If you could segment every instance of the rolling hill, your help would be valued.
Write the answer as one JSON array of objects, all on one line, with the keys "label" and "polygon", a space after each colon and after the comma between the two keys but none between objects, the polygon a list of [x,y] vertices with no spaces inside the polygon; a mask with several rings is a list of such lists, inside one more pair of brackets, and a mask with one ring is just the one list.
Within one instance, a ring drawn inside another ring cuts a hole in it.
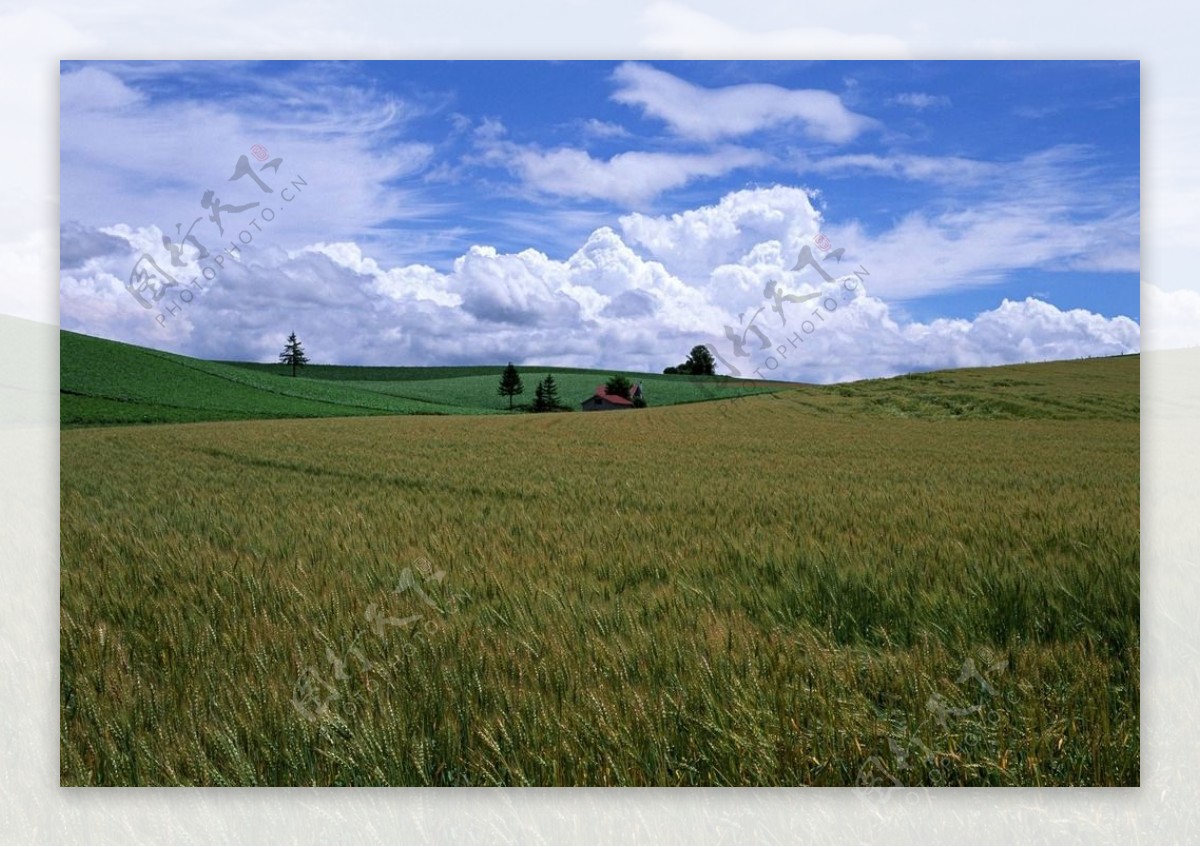
[{"label": "rolling hill", "polygon": [[[393,367],[309,365],[294,379],[284,365],[203,360],[61,331],[61,426],[69,426],[392,415],[471,415],[508,414],[507,401],[495,393],[502,365],[446,367]],[[818,414],[924,418],[1092,420],[1139,420],[1139,355],[938,371],[828,386],[556,367],[522,366],[526,392],[519,400],[529,402],[535,383],[548,373],[554,374],[563,401],[573,407],[614,372],[642,382],[651,407],[708,401],[734,402],[748,395],[787,392],[792,403]]]},{"label": "rolling hill", "polygon": [[[471,415],[508,413],[508,401],[495,393],[502,365],[428,368],[309,365],[294,379],[282,365],[208,361],[62,331],[60,367],[61,426],[71,426],[285,418],[339,417],[373,415]],[[725,377],[693,377],[618,371],[521,366],[526,393],[517,400],[530,402],[536,382],[549,373],[554,374],[562,401],[574,407],[615,372],[641,382],[652,406],[663,406],[774,391],[792,384],[738,381]]]}]

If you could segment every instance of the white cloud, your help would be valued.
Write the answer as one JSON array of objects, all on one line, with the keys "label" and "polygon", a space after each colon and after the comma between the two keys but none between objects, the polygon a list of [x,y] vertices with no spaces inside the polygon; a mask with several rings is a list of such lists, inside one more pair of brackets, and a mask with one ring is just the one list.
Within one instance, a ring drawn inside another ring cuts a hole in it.
[{"label": "white cloud", "polygon": [[[696,343],[713,343],[724,358],[748,376],[756,369],[773,378],[825,382],[935,368],[1110,354],[1138,349],[1139,329],[1129,318],[1110,318],[1080,310],[1064,311],[1037,299],[1005,303],[974,318],[915,322],[895,313],[880,296],[886,281],[874,271],[849,292],[842,277],[826,283],[811,269],[793,270],[799,249],[823,228],[806,192],[790,186],[730,193],[716,204],[659,218],[633,214],[620,219],[622,233],[600,226],[564,261],[533,249],[508,254],[486,245],[475,245],[443,271],[421,264],[386,264],[354,242],[319,243],[290,252],[271,245],[249,249],[162,326],[123,289],[131,264],[142,251],[154,252],[163,234],[156,228],[111,227],[105,232],[130,244],[127,254],[85,232],[70,232],[77,266],[61,272],[62,323],[70,329],[211,358],[271,359],[284,333],[296,330],[319,361],[370,364],[437,364],[513,362],[658,371],[680,359]],[[725,333],[754,323],[770,341],[770,351],[760,351],[756,334],[747,334],[747,357],[736,358]],[[772,282],[784,298],[821,293],[818,303],[782,299],[776,312],[766,290]],[[790,337],[805,338],[786,357],[776,351]],[[812,310],[833,296],[826,318],[814,318]],[[830,273],[846,273],[848,264],[829,266]],[[770,370],[765,355],[778,356]]]},{"label": "white cloud", "polygon": [[481,139],[488,140],[493,140],[498,139],[507,134],[507,129],[503,123],[498,119],[485,117],[473,131],[475,136]]},{"label": "white cloud", "polygon": [[[790,319],[786,325],[769,309],[753,316],[763,335],[746,332],[740,359],[728,337],[716,341],[717,352],[745,376],[825,383],[891,376],[916,371],[1068,359],[1138,352],[1140,343],[1138,323],[1126,317],[1109,318],[1084,310],[1063,310],[1032,297],[1021,301],[1004,300],[998,307],[968,319],[939,319],[926,323],[907,321],[893,314],[888,304],[867,292],[865,283],[852,280],[858,289],[848,294],[841,280],[820,286],[821,297],[803,306],[783,306]],[[749,324],[735,324],[735,334]]]},{"label": "white cloud", "polygon": [[802,173],[810,172],[827,175],[850,175],[869,174],[915,181],[956,184],[973,183],[990,178],[995,178],[1005,170],[1002,164],[952,156],[939,157],[908,154],[889,155],[867,154],[844,154],[813,160],[802,158],[797,162],[797,170]]},{"label": "white cloud", "polygon": [[445,276],[428,266],[420,264],[414,264],[385,269],[373,258],[365,255],[360,246],[352,242],[339,242],[328,244],[322,243],[308,247],[303,251],[323,254],[339,265],[361,275],[375,278],[378,293],[397,300],[406,298],[428,300],[441,306],[456,307],[462,304],[462,297],[448,289],[445,283]]},{"label": "white cloud", "polygon": [[63,74],[60,83],[60,107],[69,110],[102,110],[119,109],[139,103],[144,99],[142,94],[129,87],[116,76],[99,68],[88,66],[73,72]]},{"label": "white cloud", "polygon": [[663,120],[680,136],[706,141],[746,135],[765,128],[794,122],[802,125],[809,136],[819,140],[838,143],[850,141],[874,124],[873,120],[848,110],[835,93],[818,90],[792,90],[769,84],[744,84],[715,89],[703,88],[645,64],[626,62],[613,71],[618,88],[611,98],[623,104],[640,107],[645,115]]},{"label": "white cloud", "polygon": [[[405,123],[420,110],[413,104],[344,82],[345,69],[317,64],[286,73],[252,75],[242,66],[219,63],[150,65],[114,63],[62,73],[61,162],[61,205],[71,219],[97,228],[125,221],[171,230],[179,222],[185,231],[197,217],[208,217],[200,198],[212,188],[225,204],[270,203],[278,213],[271,227],[273,243],[297,247],[350,232],[364,233],[383,222],[421,217],[436,208],[412,179],[429,164],[434,147],[407,139]],[[275,193],[264,192],[247,177],[230,183],[237,159],[259,143],[269,146],[269,156],[283,159],[277,171],[258,174]],[[147,97],[163,74],[194,87],[197,96]],[[279,188],[298,177],[309,183],[293,204],[279,201]],[[195,231],[203,244],[223,241],[215,226],[203,219]],[[238,217],[239,229],[260,211],[259,207]],[[226,97],[211,97],[213,85],[230,92]]]},{"label": "white cloud", "polygon": [[938,107],[946,107],[952,105],[949,97],[942,95],[937,95],[921,92],[905,92],[890,98],[889,102],[909,107],[918,111]]},{"label": "white cloud", "polygon": [[932,214],[912,213],[884,232],[872,234],[856,223],[827,227],[827,233],[836,245],[846,247],[849,260],[866,265],[876,276],[878,293],[890,299],[910,299],[937,293],[979,287],[1000,281],[1011,271],[1035,267],[1050,270],[1085,270],[1135,272],[1139,269],[1136,216],[1117,215],[1084,223],[1074,223],[1033,204],[996,202],[984,203],[973,209]]},{"label": "white cloud", "polygon": [[827,234],[857,262],[865,263],[876,275],[879,295],[891,298],[910,298],[990,284],[1016,269],[1081,270],[1104,272],[1137,272],[1140,268],[1140,217],[1136,182],[1109,181],[1090,159],[1088,149],[1068,146],[1048,149],[1009,163],[987,163],[957,158],[842,156],[797,165],[802,170],[819,170],[828,174],[863,171],[943,183],[955,192],[924,210],[904,215],[886,230],[871,230],[854,220],[827,227]]},{"label": "white cloud", "polygon": [[632,206],[650,199],[665,191],[685,185],[699,178],[721,176],[733,170],[763,163],[767,157],[763,152],[733,147],[705,153],[625,152],[606,159],[593,158],[587,151],[571,148],[560,148],[548,151],[508,144],[492,147],[489,154],[492,161],[504,164],[518,174],[526,184],[540,192],[568,197],[602,199]]},{"label": "white cloud", "polygon": [[455,260],[448,286],[460,296],[462,309],[480,321],[525,326],[534,325],[564,329],[577,325],[580,319],[579,303],[560,292],[565,279],[563,265],[534,250],[524,250],[517,254],[501,254],[491,246],[472,246],[466,255]]},{"label": "white cloud", "polygon": [[647,316],[653,316],[674,331],[699,332],[721,320],[724,313],[715,299],[696,287],[686,283],[667,270],[662,263],[646,259],[636,252],[610,227],[602,227],[593,232],[584,244],[567,261],[572,296],[584,301],[576,292],[581,290],[594,292],[604,298],[602,310],[594,307],[600,301],[593,299],[593,307],[587,310],[588,317],[593,319],[605,313],[621,316],[633,309]]},{"label": "white cloud", "polygon": [[60,268],[75,268],[83,266],[89,259],[117,252],[128,252],[129,243],[118,236],[85,226],[73,221],[67,221],[60,224],[59,250]]},{"label": "white cloud", "polygon": [[626,128],[619,124],[592,118],[585,121],[583,125],[583,129],[586,134],[595,138],[622,138],[629,137],[631,134]]},{"label": "white cloud", "polygon": [[[128,253],[101,252],[88,258],[82,268],[61,273],[62,324],[65,328],[205,357],[266,359],[272,357],[280,328],[295,329],[322,361],[420,364],[512,361],[537,361],[569,366],[604,365],[661,370],[662,349],[672,356],[706,326],[719,325],[725,315],[699,292],[634,253],[610,228],[599,228],[568,260],[558,262],[533,249],[507,255],[489,246],[473,246],[444,273],[422,264],[386,267],[353,242],[324,243],[291,253],[271,246],[244,252],[240,261],[229,262],[173,316],[156,322],[159,309],[143,309],[123,288],[130,266],[142,251],[154,252],[162,233],[155,227],[135,229],[123,225],[110,230],[130,244]],[[169,269],[185,285],[197,271]]]},{"label": "white cloud", "polygon": [[777,270],[793,263],[803,245],[819,232],[820,218],[804,189],[777,186],[728,193],[716,204],[665,216],[650,216],[634,212],[619,219],[626,240],[660,261],[672,272],[694,285],[708,285],[714,272],[723,265],[740,262],[760,245],[774,245],[775,261],[772,267]]}]

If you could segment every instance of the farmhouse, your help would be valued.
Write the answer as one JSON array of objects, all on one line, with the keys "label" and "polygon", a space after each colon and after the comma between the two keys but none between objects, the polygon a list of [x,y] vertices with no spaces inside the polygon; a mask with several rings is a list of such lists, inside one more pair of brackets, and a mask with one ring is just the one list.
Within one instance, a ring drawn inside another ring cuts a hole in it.
[{"label": "farmhouse", "polygon": [[633,402],[619,395],[608,393],[605,385],[600,385],[591,397],[582,402],[581,407],[582,411],[596,411],[630,409],[634,408]]}]

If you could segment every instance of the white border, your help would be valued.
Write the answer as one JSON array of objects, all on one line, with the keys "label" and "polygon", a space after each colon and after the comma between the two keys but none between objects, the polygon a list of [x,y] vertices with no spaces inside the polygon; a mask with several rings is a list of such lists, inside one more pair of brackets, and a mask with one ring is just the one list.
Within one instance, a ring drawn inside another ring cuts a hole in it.
[{"label": "white border", "polygon": [[[0,6],[1,104],[6,185],[0,204],[0,320],[0,716],[0,840],[27,843],[368,843],[586,843],[869,842],[994,843],[1192,841],[1199,837],[1200,645],[1196,480],[1200,480],[1200,351],[1144,355],[1142,422],[1142,788],[1099,790],[1035,789],[912,791],[879,801],[852,790],[484,790],[180,789],[88,790],[58,788],[58,440],[57,239],[57,83],[60,58],[673,58],[683,55],[718,58],[1141,58],[1145,109],[1155,117],[1144,130],[1144,278],[1186,285],[1200,237],[1158,241],[1157,226],[1200,206],[1192,178],[1157,157],[1166,134],[1196,139],[1195,126],[1175,123],[1176,114],[1196,114],[1197,51],[1179,4],[1013,2],[971,5],[930,2],[886,4],[857,0],[819,6],[746,0],[730,5],[633,0],[484,3],[450,0],[418,6],[382,0],[329,6],[278,2],[201,4],[125,3],[118,19],[104,5],[51,1]],[[13,278],[22,249],[33,250],[33,278]],[[3,314],[42,320],[42,325],[3,318]]]}]

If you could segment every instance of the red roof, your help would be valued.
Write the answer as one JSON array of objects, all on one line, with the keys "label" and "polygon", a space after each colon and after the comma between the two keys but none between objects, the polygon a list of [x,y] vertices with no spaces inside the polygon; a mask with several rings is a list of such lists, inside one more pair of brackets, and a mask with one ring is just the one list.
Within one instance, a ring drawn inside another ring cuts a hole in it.
[{"label": "red roof", "polygon": [[593,397],[598,397],[607,401],[615,405],[632,406],[632,401],[616,394],[608,394],[605,385],[600,385],[596,390]]}]

